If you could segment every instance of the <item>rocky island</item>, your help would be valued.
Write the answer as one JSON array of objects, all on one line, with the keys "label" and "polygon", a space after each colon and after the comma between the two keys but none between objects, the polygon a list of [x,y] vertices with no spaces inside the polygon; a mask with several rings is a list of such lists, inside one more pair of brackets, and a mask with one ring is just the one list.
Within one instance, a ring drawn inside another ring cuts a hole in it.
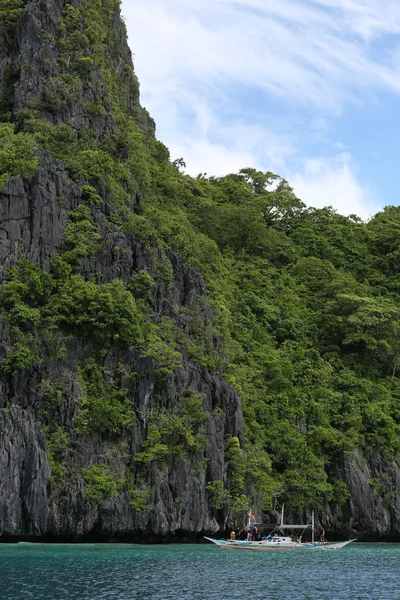
[{"label": "rocky island", "polygon": [[323,528],[333,536],[355,534],[366,540],[400,540],[400,406],[400,295],[398,268],[400,209],[389,206],[367,223],[324,209],[308,209],[278,175],[245,167],[239,173],[223,177],[189,176],[183,172],[183,159],[171,160],[168,149],[155,137],[155,123],[139,102],[139,87],[118,0],[0,0],[0,8],[0,540],[5,541],[187,541],[242,525],[250,508],[260,522],[273,521],[283,501],[294,519],[315,508]]}]

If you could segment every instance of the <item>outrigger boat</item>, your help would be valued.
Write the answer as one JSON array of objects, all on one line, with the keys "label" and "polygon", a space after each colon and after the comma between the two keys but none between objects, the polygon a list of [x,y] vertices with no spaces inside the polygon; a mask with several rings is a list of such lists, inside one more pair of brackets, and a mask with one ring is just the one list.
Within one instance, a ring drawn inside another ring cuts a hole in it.
[{"label": "outrigger boat", "polygon": [[[241,540],[231,539],[227,540],[223,539],[204,538],[222,548],[261,551],[304,550],[338,550],[356,540],[352,539],[341,542],[328,542],[324,540],[315,541],[314,536],[315,527],[314,526],[314,512],[312,512],[311,522],[305,525],[284,524],[284,509],[282,508],[280,524],[274,528],[282,533],[286,530],[302,530],[311,529],[311,541],[303,542],[302,536],[298,539],[294,536],[276,534],[273,536],[270,535],[260,540]],[[251,524],[250,514],[249,516],[249,528]]]}]

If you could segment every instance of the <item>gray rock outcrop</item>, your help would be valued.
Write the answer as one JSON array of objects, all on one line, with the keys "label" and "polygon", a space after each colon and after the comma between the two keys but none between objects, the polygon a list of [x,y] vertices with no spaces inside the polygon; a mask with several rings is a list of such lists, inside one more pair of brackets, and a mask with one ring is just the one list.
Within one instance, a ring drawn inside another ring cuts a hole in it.
[{"label": "gray rock outcrop", "polygon": [[[145,439],[148,415],[160,401],[166,410],[173,410],[186,389],[196,390],[203,399],[203,408],[209,415],[205,424],[205,433],[209,443],[204,456],[206,465],[194,472],[189,460],[159,469],[152,467],[147,483],[154,491],[154,501],[150,509],[138,513],[131,505],[128,493],[123,493],[94,507],[85,497],[83,479],[79,475],[74,485],[59,486],[56,495],[49,497],[47,489],[50,472],[44,435],[41,429],[43,402],[42,381],[51,381],[53,386],[63,392],[56,410],[58,422],[72,437],[67,466],[78,474],[110,454],[110,444],[95,436],[86,440],[76,436],[74,420],[79,409],[82,391],[78,375],[78,356],[92,351],[76,339],[70,342],[70,352],[66,358],[49,358],[43,363],[13,375],[0,373],[1,457],[0,536],[18,538],[75,539],[132,539],[138,538],[152,539],[177,535],[182,537],[219,529],[221,525],[211,514],[206,484],[214,479],[225,480],[224,440],[226,435],[238,436],[243,441],[243,420],[239,396],[218,375],[186,359],[182,368],[162,380],[157,377],[155,363],[151,358],[142,358],[137,351],[110,350],[104,360],[104,371],[109,381],[119,380],[129,389],[137,420],[134,434],[116,443],[116,451],[123,446],[127,457],[118,460],[122,471]],[[1,240],[0,258],[4,272],[26,258],[48,271],[52,259],[62,246],[64,228],[68,221],[68,214],[81,200],[81,188],[66,177],[63,162],[45,157],[37,174],[31,181],[25,181],[19,176],[11,178],[4,188],[0,205]],[[81,271],[88,276],[96,274],[100,283],[108,283],[117,278],[127,282],[137,272],[144,269],[152,273],[152,254],[140,240],[126,237],[107,221],[102,211],[94,209],[94,217],[103,241],[101,254],[82,260]],[[203,279],[197,271],[184,265],[178,254],[169,251],[164,257],[173,267],[173,281],[167,292],[164,282],[157,283],[153,292],[154,318],[156,322],[166,315],[178,319],[184,330],[189,321],[177,315],[179,307],[189,307],[196,312],[196,318],[212,321],[212,308],[204,302],[206,291]],[[3,323],[0,350],[3,357],[11,345],[11,333]],[[135,387],[130,384],[131,372],[139,374]],[[224,421],[213,411],[217,406],[225,416]]]},{"label": "gray rock outcrop", "polygon": [[36,538],[44,534],[47,528],[48,512],[46,486],[50,471],[46,450],[45,437],[40,427],[31,414],[17,406],[13,406],[9,409],[0,409],[0,525],[1,535],[6,538],[12,539],[23,532],[27,536]]}]

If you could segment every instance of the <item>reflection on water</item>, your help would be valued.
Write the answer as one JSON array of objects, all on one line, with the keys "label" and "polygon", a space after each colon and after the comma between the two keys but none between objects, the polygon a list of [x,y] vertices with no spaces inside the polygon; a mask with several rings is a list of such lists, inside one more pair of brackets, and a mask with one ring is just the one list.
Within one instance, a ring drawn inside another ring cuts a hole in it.
[{"label": "reflection on water", "polygon": [[0,596],[1,600],[201,600],[234,600],[239,598],[255,600],[321,600],[325,598],[332,600],[399,600],[400,544],[353,544],[336,552],[294,552],[260,553],[223,550],[211,545],[182,545],[148,546],[116,544],[73,545],[21,544],[11,545],[0,544]]}]

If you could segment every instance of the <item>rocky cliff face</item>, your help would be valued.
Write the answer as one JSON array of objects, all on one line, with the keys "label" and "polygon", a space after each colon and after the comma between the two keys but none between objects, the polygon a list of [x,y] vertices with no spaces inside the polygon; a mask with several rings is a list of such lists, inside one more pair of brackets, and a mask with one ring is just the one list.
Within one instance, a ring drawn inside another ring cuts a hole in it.
[{"label": "rocky cliff face", "polygon": [[[82,389],[78,374],[80,355],[91,356],[91,348],[72,338],[67,358],[53,358],[50,354],[45,362],[12,375],[1,373],[0,386],[1,451],[0,460],[1,484],[0,505],[1,535],[5,537],[64,539],[127,539],[131,536],[157,537],[177,534],[184,536],[218,529],[220,525],[212,514],[206,489],[206,482],[226,479],[226,465],[224,457],[224,442],[226,435],[237,436],[243,441],[242,411],[239,397],[219,376],[188,360],[172,374],[159,379],[154,359],[141,357],[139,350],[122,351],[114,347],[105,355],[103,367],[108,381],[115,381],[128,390],[137,419],[134,431],[115,440],[94,436],[84,438],[77,436],[74,421],[80,407]],[[130,504],[131,498],[127,491],[95,505],[85,498],[82,470],[107,459],[119,473],[129,464],[146,436],[148,414],[161,405],[167,411],[176,410],[180,397],[189,389],[200,393],[207,416],[203,429],[209,443],[202,456],[203,465],[191,465],[188,459],[159,468],[154,463],[144,484],[154,495],[145,510],[138,511]],[[66,179],[62,161],[43,160],[37,175],[30,182],[14,176],[5,186],[0,207],[1,237],[1,262],[5,270],[24,257],[48,270],[52,258],[61,246],[69,211],[78,205],[81,199],[80,186]],[[103,242],[102,254],[82,262],[82,273],[98,276],[104,284],[117,278],[127,281],[136,273],[145,269],[152,274],[154,257],[139,240],[125,236],[106,220],[101,210],[93,211]],[[172,264],[173,278],[168,291],[162,281],[153,290],[154,321],[166,315],[176,318],[180,308],[189,307],[205,320],[212,319],[212,309],[207,305],[204,281],[199,273],[185,266],[177,253],[169,253],[164,258]],[[66,486],[59,484],[54,495],[47,493],[50,470],[41,423],[43,419],[43,381],[51,381],[53,386],[62,391],[55,411],[58,422],[71,436],[67,462],[69,472],[77,474],[75,482],[70,480]],[[12,334],[3,323],[0,350],[4,357],[12,346]],[[130,374],[137,373],[135,385],[131,385]],[[180,317],[179,327],[185,328],[185,319]]]},{"label": "rocky cliff face", "polygon": [[[118,279],[128,287],[134,276],[144,272],[154,279],[149,301],[151,322],[158,326],[166,317],[178,333],[181,364],[162,370],[156,355],[136,345],[124,347],[116,343],[100,352],[85,338],[62,329],[52,336],[34,330],[37,358],[17,369],[0,369],[0,539],[95,540],[137,540],[188,539],[227,527],[227,504],[213,505],[208,483],[218,481],[230,488],[224,447],[227,437],[237,437],[244,446],[243,419],[239,395],[218,374],[194,359],[187,349],[193,329],[199,330],[215,351],[219,341],[212,335],[213,316],[202,275],[185,264],[177,253],[147,246],[138,236],[125,234],[110,219],[117,207],[113,193],[100,182],[96,187],[96,202],[88,200],[85,185],[94,183],[74,176],[64,161],[53,157],[49,149],[40,151],[40,165],[34,177],[11,176],[2,190],[0,205],[0,276],[5,283],[10,269],[27,259],[49,274],[55,258],[66,250],[65,230],[75,208],[86,205],[100,242],[95,252],[81,255],[77,271],[84,279],[104,286]],[[19,14],[0,39],[0,106],[3,120],[13,120],[17,131],[36,119],[50,127],[66,126],[78,141],[88,136],[107,150],[107,140],[115,134],[122,113],[132,119],[145,136],[152,137],[155,124],[140,105],[138,88],[117,1],[103,0],[95,6],[102,11],[103,29],[90,29],[91,3],[84,0],[36,0],[29,3],[17,2]],[[400,533],[397,490],[400,479],[400,465],[373,454],[367,458],[355,453],[336,465],[336,475],[348,484],[352,498],[341,508],[325,506],[324,529],[347,534],[354,529],[372,539],[399,539]],[[116,388],[124,390],[134,417],[126,428],[82,433],[82,413],[88,393],[81,368],[101,356],[102,384],[111,396]],[[162,420],[167,414],[180,418],[183,398],[201,399],[200,414],[191,431],[175,433],[182,420],[172,424]],[[19,338],[9,319],[4,315],[0,322],[0,359],[8,358]],[[160,418],[156,425],[165,431],[153,460],[137,459],[146,449],[156,414]],[[144,193],[135,182],[129,210],[135,210]],[[107,76],[112,71],[118,75],[118,89],[112,91]],[[127,158],[129,151],[115,143],[120,158]],[[185,456],[175,451],[184,437]],[[101,38],[105,30],[112,33],[106,45]],[[160,273],[160,263],[167,267],[168,277]]]},{"label": "rocky cliff face", "polygon": [[[119,3],[111,0],[98,4],[93,9],[103,10],[102,29],[91,33],[87,21],[79,33],[80,23],[76,13],[78,9],[90,9],[90,3],[79,0],[39,0],[30,3],[23,1],[15,4],[25,5],[21,15],[12,29],[12,36],[3,36],[0,42],[0,65],[2,90],[8,90],[9,108],[14,114],[29,109],[38,110],[47,121],[56,124],[67,124],[78,131],[87,127],[99,138],[113,131],[116,122],[110,111],[111,99],[104,77],[94,65],[90,53],[95,46],[91,37],[97,35],[100,46],[108,35],[106,52],[109,65],[114,69],[125,92],[120,97],[127,115],[134,115],[144,129],[154,129],[154,122],[140,105],[138,83],[132,67],[132,55],[127,43],[126,33],[119,14]],[[74,76],[71,76],[71,61],[80,60],[81,66],[74,69]],[[95,102],[105,110],[97,111],[89,106]],[[83,56],[76,59],[77,52],[82,49],[86,50]],[[70,42],[71,36],[75,36],[75,40]]]},{"label": "rocky cliff face", "polygon": [[45,437],[39,424],[35,420],[33,416],[19,406],[11,406],[10,410],[0,410],[0,487],[1,509],[0,515],[2,536],[11,538],[22,532],[28,536],[41,536],[47,527],[48,513],[46,486],[50,471],[46,453]]},{"label": "rocky cliff face", "polygon": [[[69,335],[64,356],[37,334],[41,359],[26,368],[0,374],[0,537],[8,539],[149,539],[176,536],[189,536],[219,529],[228,516],[211,510],[206,484],[214,480],[226,481],[227,467],[224,455],[225,436],[237,436],[243,444],[243,423],[240,398],[220,377],[183,355],[180,367],[160,374],[155,356],[143,356],[143,349],[111,347],[101,356],[105,384],[125,389],[135,416],[134,423],[122,433],[80,435],[75,420],[85,396],[78,368],[93,356],[93,347],[81,339]],[[0,86],[4,106],[16,121],[24,111],[52,126],[66,125],[78,135],[89,130],[96,140],[104,140],[116,130],[115,102],[102,70],[89,54],[97,49],[84,11],[91,10],[90,2],[42,0],[21,6],[19,17],[0,43]],[[206,329],[212,326],[212,313],[201,274],[184,265],[178,254],[148,248],[137,238],[125,235],[105,217],[115,210],[112,194],[101,188],[102,207],[91,206],[91,216],[101,242],[101,250],[80,261],[79,272],[83,277],[104,285],[116,279],[128,283],[135,274],[144,271],[155,278],[150,297],[152,322],[156,324],[166,317],[187,337],[192,317]],[[37,174],[29,181],[18,175],[9,179],[2,192],[0,207],[0,259],[2,278],[21,260],[28,260],[49,273],[53,258],[65,248],[64,232],[71,211],[83,202],[82,181],[73,181],[62,162],[43,150]],[[206,439],[200,450],[190,456],[160,460],[138,468],[133,459],[148,435],[149,419],[155,413],[177,413],[187,391],[201,399],[203,420],[198,433]],[[96,50],[106,53],[97,60],[117,73],[119,106],[146,135],[153,135],[154,123],[140,105],[137,84],[117,2],[110,1],[98,6],[113,36],[108,46]],[[84,473],[95,465],[107,465],[118,487],[97,497],[88,497]],[[16,341],[16,335],[6,318],[1,322],[0,357],[7,357]],[[52,452],[48,442],[53,432],[62,431],[68,442]],[[170,273],[169,281],[157,278],[156,261],[166,264]],[[69,73],[70,61],[81,61],[81,77]],[[57,391],[57,400],[49,405],[47,387]],[[80,57],[67,38],[75,31]],[[62,476],[54,479],[56,469],[61,467]],[[145,501],[138,505],[141,491]],[[133,204],[141,198],[137,192]]]},{"label": "rocky cliff face", "polygon": [[356,450],[352,455],[345,457],[341,463],[336,465],[337,476],[347,483],[350,493],[350,497],[347,503],[339,509],[334,509],[327,506],[325,527],[340,534],[354,535],[366,541],[398,541],[400,529],[399,513],[400,499],[399,495],[400,471],[399,461],[386,459],[373,450],[366,456]]}]

